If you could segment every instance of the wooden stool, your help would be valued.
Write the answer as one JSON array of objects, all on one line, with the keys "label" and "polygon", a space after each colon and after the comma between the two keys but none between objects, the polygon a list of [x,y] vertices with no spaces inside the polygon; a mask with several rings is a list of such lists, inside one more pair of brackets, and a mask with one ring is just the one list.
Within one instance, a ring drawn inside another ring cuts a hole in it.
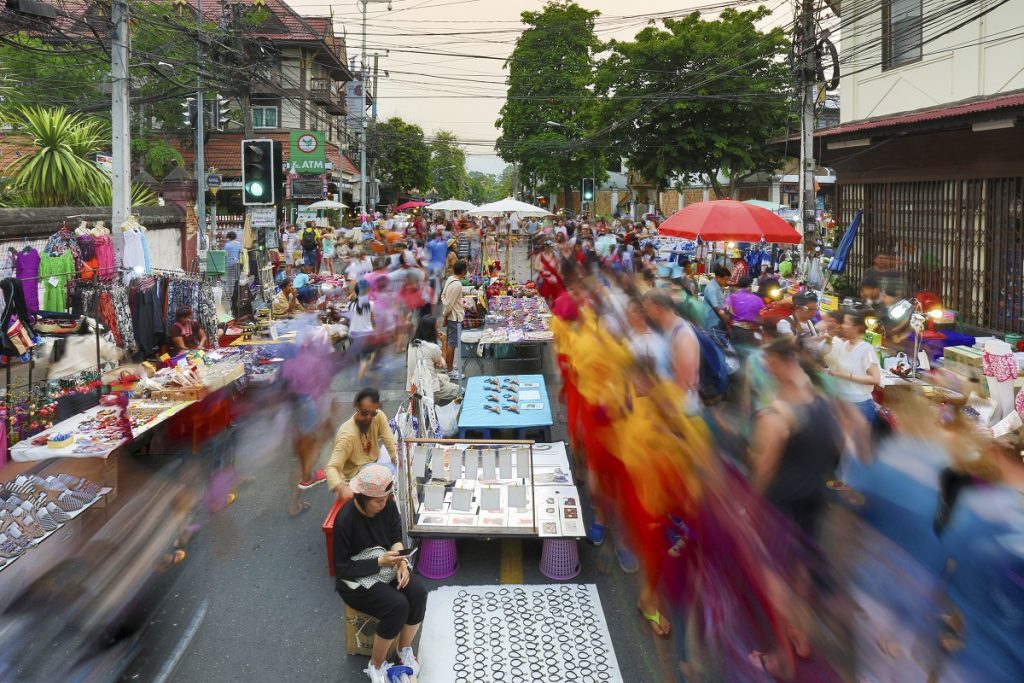
[{"label": "wooden stool", "polygon": [[[371,657],[373,642],[379,620],[376,618],[358,611],[345,604],[345,618],[346,648],[348,655],[359,655]],[[387,660],[394,658],[397,652],[397,637],[392,643],[386,656]]]}]

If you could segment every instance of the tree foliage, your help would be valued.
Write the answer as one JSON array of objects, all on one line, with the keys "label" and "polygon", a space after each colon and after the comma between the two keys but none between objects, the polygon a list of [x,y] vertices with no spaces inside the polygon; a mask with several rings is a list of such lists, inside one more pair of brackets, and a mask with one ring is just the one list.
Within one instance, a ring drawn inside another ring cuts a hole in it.
[{"label": "tree foliage", "polygon": [[471,170],[467,175],[467,185],[466,200],[479,205],[504,199],[512,194],[512,167],[508,166],[500,176]]},{"label": "tree foliage", "polygon": [[[100,206],[110,204],[112,193],[111,179],[91,160],[94,154],[110,146],[110,130],[106,122],[67,111],[63,108],[17,107],[12,110],[4,110],[0,119],[31,140],[34,151],[12,161],[0,168],[0,174],[7,178],[4,188],[6,203],[19,206],[49,207],[62,206]],[[133,193],[139,200],[136,205],[155,203],[155,196],[140,189]]]},{"label": "tree foliage", "polygon": [[506,65],[507,71],[508,96],[496,125],[502,130],[495,146],[503,159],[518,164],[522,177],[537,177],[547,186],[563,189],[577,187],[581,179],[604,167],[597,141],[593,137],[598,111],[593,88],[597,54],[603,48],[594,31],[594,22],[600,12],[588,10],[570,1],[550,1],[539,12],[525,11],[521,16],[526,28],[519,37]]},{"label": "tree foliage", "polygon": [[440,130],[435,133],[433,140],[429,144],[430,153],[431,185],[441,199],[464,199],[466,194],[466,185],[467,179],[465,166],[466,156],[464,150],[459,146],[457,137],[449,131]]},{"label": "tree foliage", "polygon": [[376,173],[385,185],[390,187],[397,193],[404,193],[412,189],[429,190],[431,152],[425,140],[422,127],[407,122],[398,117],[393,117],[371,127],[368,139],[368,153],[376,159]]},{"label": "tree foliage", "polygon": [[[668,178],[708,179],[720,198],[730,193],[747,175],[775,170],[781,161],[781,154],[766,143],[771,138],[784,134],[793,112],[788,86],[789,72],[784,56],[789,42],[781,27],[762,32],[755,25],[771,13],[764,7],[748,11],[724,10],[718,19],[705,21],[696,13],[680,19],[665,19],[663,28],[653,25],[644,28],[629,42],[611,41],[611,53],[602,65],[597,80],[599,91],[606,96],[601,117],[616,147],[626,154],[631,168],[650,181],[661,183]],[[719,181],[719,172],[729,180],[725,188]]]}]

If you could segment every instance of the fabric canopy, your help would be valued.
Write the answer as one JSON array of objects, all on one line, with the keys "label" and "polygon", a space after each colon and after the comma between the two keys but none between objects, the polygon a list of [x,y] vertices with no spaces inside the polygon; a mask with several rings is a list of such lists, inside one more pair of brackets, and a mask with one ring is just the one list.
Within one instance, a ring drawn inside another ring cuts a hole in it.
[{"label": "fabric canopy", "polygon": [[550,212],[547,210],[509,197],[498,201],[483,205],[468,212],[470,215],[485,216],[497,216],[509,213],[519,216],[547,216]]},{"label": "fabric canopy", "polygon": [[827,267],[831,272],[840,273],[844,271],[846,266],[847,260],[852,248],[863,214],[863,209],[858,209],[851,223],[842,236],[840,243]]},{"label": "fabric canopy", "polygon": [[761,208],[774,212],[775,212],[789,207],[783,204],[767,201],[755,199],[748,200],[745,200],[744,203]]},{"label": "fabric canopy", "polygon": [[420,208],[428,206],[428,202],[416,200],[412,201],[408,201],[396,207],[396,211],[402,211],[415,208]]},{"label": "fabric canopy", "polygon": [[423,208],[431,210],[454,211],[469,211],[477,208],[474,204],[460,200],[452,199],[429,205]]},{"label": "fabric canopy", "polygon": [[313,210],[339,210],[347,208],[346,204],[332,200],[321,200],[309,205],[305,208]]},{"label": "fabric canopy", "polygon": [[743,202],[728,199],[696,203],[685,207],[668,218],[659,227],[659,232],[665,235],[693,239],[699,238],[707,242],[720,241],[755,242],[761,241],[797,244],[802,240],[801,236],[788,222],[772,212]]}]

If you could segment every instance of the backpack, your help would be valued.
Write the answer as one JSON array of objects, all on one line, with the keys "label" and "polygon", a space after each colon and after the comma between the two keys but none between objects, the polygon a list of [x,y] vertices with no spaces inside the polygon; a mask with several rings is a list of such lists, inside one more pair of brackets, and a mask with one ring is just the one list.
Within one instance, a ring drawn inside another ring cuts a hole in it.
[{"label": "backpack", "polygon": [[301,239],[301,245],[304,250],[313,250],[317,248],[316,231],[310,228],[304,228]]},{"label": "backpack", "polygon": [[710,333],[693,325],[688,325],[696,336],[700,354],[699,378],[698,393],[703,402],[707,404],[717,403],[723,399],[728,388],[729,380],[729,366],[724,350]]},{"label": "backpack", "polygon": [[724,398],[729,385],[729,367],[724,351],[707,331],[694,327],[694,331],[697,337],[701,358],[700,362],[698,394],[705,403],[716,403]]}]

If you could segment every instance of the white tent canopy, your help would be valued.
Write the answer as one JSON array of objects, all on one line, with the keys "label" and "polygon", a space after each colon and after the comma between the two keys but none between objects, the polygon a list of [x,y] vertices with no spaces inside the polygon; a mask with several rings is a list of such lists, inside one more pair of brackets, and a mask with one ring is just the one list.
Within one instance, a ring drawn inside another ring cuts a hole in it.
[{"label": "white tent canopy", "polygon": [[321,200],[307,206],[307,210],[339,210],[349,208],[343,203],[331,200]]},{"label": "white tent canopy", "polygon": [[788,205],[762,200],[753,199],[745,200],[744,203],[775,212],[784,209],[789,208]]},{"label": "white tent canopy", "polygon": [[469,211],[477,208],[474,204],[460,200],[450,199],[429,205],[423,208],[430,210],[453,211]]},{"label": "white tent canopy", "polygon": [[550,214],[548,210],[523,202],[514,199],[510,197],[505,199],[487,204],[473,210],[469,211],[469,215],[482,216],[499,216],[507,213],[512,214],[518,217],[527,216],[546,216]]}]

